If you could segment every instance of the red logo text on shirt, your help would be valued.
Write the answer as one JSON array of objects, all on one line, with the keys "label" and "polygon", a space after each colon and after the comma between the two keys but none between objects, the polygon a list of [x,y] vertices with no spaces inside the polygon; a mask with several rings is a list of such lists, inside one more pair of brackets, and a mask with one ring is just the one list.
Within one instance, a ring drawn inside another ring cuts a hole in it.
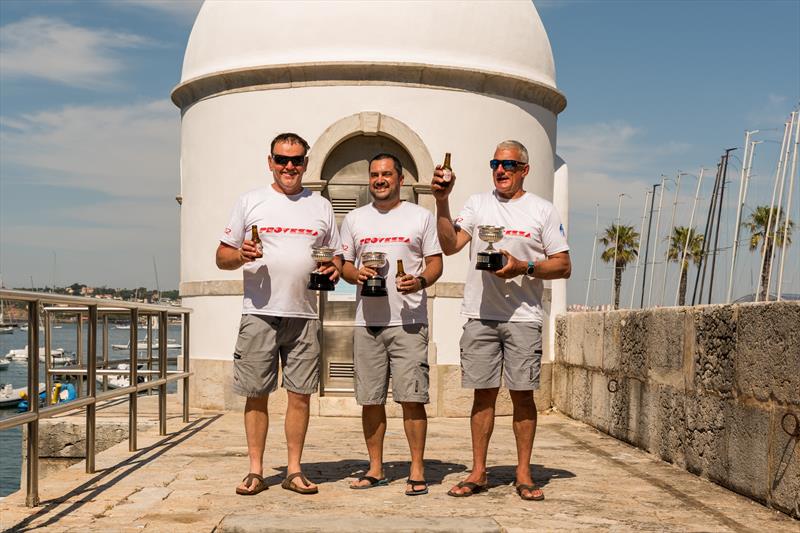
[{"label": "red logo text on shirt", "polygon": [[272,227],[271,227],[261,227],[259,231],[265,233],[288,234],[309,235],[316,236],[320,233],[314,229],[300,228]]},{"label": "red logo text on shirt", "polygon": [[368,237],[360,239],[359,242],[360,245],[368,244],[383,243],[409,243],[410,239],[407,237],[397,236],[392,237]]},{"label": "red logo text on shirt", "polygon": [[226,227],[224,231],[225,234],[228,235],[230,234],[232,230],[230,229],[232,228]]},{"label": "red logo text on shirt", "polygon": [[526,231],[518,230],[512,230],[508,229],[504,231],[504,235],[507,236],[512,237],[516,237],[531,238],[531,233]]}]

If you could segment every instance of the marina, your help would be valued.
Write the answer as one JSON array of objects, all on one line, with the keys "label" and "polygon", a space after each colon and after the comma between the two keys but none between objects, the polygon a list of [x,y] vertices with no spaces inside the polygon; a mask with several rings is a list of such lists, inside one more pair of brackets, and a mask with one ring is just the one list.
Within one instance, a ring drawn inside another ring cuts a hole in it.
[{"label": "marina", "polygon": [[[12,327],[9,334],[0,336],[0,421],[16,414],[21,392],[27,391],[27,359],[28,327]],[[0,431],[0,447],[3,451],[3,459],[0,463],[0,498],[20,489],[22,432],[19,427]],[[108,330],[108,343],[124,346],[123,350],[110,350],[108,368],[124,371],[120,374],[111,374],[97,377],[97,390],[113,390],[129,386],[130,381],[127,375],[129,360],[128,344],[130,339],[130,328],[120,330],[110,326]],[[76,323],[53,326],[51,345],[59,348],[50,349],[54,372],[66,364],[75,363],[78,334]],[[147,371],[147,343],[139,341],[139,356],[144,363],[139,365],[142,370]],[[181,338],[181,324],[171,324],[168,328],[169,336],[174,339]],[[52,376],[58,383],[77,383],[75,377],[56,374]],[[39,364],[40,390],[45,390],[45,365]],[[81,333],[85,354],[88,338],[88,324],[84,324]],[[103,337],[102,328],[98,330],[98,348],[102,350]],[[171,352],[179,353],[180,343],[171,343]],[[40,362],[44,362],[45,347],[40,346]],[[175,368],[175,358],[171,357],[169,368]],[[157,355],[157,338],[156,334],[153,353]],[[169,390],[174,391],[176,386],[170,383]],[[154,365],[151,357],[150,368]],[[40,339],[44,336],[40,329]]]}]

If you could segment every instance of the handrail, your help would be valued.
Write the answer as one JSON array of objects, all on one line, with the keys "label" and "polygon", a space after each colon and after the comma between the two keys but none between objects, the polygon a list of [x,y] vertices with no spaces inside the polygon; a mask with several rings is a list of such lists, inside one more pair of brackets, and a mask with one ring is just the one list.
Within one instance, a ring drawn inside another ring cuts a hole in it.
[{"label": "handrail", "polygon": [[[157,389],[158,405],[159,435],[167,435],[166,417],[167,383],[183,381],[182,418],[184,423],[189,423],[189,390],[190,382],[189,322],[190,308],[15,290],[0,289],[0,299],[28,303],[28,411],[0,420],[0,431],[27,424],[26,485],[26,505],[31,508],[40,504],[38,491],[39,463],[39,421],[57,415],[84,410],[86,418],[86,473],[95,473],[95,432],[97,403],[128,396],[129,452],[137,451],[138,393]],[[51,345],[51,315],[69,314],[77,317],[76,366],[53,368]],[[131,325],[129,339],[129,370],[109,369],[108,324],[107,316],[128,314]],[[79,380],[76,388],[79,397],[69,402],[51,404],[52,375],[74,376]],[[152,324],[148,321],[147,370],[139,370],[138,325],[140,315],[146,318],[158,317],[160,333],[156,345],[152,341]],[[167,329],[169,316],[180,316],[182,320],[182,355],[168,357]],[[46,388],[46,405],[39,410],[39,326],[44,327],[44,369]],[[118,389],[108,389],[108,375],[128,375],[129,385]],[[83,321],[88,321],[88,333],[86,359],[83,363]],[[167,367],[170,361],[180,361],[182,368],[170,371]],[[98,324],[103,328],[102,349],[98,350]],[[98,378],[103,390],[98,391]],[[84,381],[86,385],[85,396],[82,389]],[[45,304],[62,304],[58,306],[45,306]],[[145,381],[138,383],[140,374]],[[98,351],[103,353],[99,362]]]}]

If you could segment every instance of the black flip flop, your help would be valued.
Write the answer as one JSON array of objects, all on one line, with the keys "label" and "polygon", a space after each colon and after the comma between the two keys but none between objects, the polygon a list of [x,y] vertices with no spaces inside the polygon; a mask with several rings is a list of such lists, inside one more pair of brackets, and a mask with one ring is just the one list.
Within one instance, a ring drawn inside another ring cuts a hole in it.
[{"label": "black flip flop", "polygon": [[[428,494],[429,491],[427,482],[424,480],[413,480],[409,478],[406,483],[412,486],[412,490],[406,490],[404,495],[411,496],[416,496]],[[413,486],[424,485],[424,489],[414,489]]]},{"label": "black flip flop", "polygon": [[358,482],[366,480],[370,484],[362,486],[355,486],[351,485],[350,488],[354,490],[364,490],[369,489],[380,486],[386,486],[389,482],[387,478],[380,479],[370,476],[365,475],[358,478],[357,480]]}]

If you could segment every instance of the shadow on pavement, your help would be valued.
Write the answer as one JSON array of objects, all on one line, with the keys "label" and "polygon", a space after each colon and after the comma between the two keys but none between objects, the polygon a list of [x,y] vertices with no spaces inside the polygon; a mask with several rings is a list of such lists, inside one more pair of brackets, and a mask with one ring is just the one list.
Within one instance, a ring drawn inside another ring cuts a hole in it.
[{"label": "shadow on pavement", "polygon": [[[503,485],[514,485],[516,478],[516,465],[505,465],[501,466],[487,467],[487,481],[490,488]],[[574,473],[563,469],[549,468],[539,465],[534,464],[532,467],[532,476],[534,481],[540,488],[545,486],[553,479],[566,479],[576,477]]]},{"label": "shadow on pavement", "polygon": [[[369,465],[367,460],[345,459],[344,460],[324,462],[308,463],[303,463],[303,472],[310,480],[316,483],[331,483],[351,478],[357,478],[367,473]],[[463,464],[446,462],[433,459],[425,460],[426,476],[429,485],[436,485],[441,484],[444,478],[451,474],[465,471],[467,467]],[[410,461],[386,461],[384,465],[384,471],[387,478],[391,481],[408,478],[409,473]],[[277,468],[282,473],[263,478],[268,486],[280,485],[286,474],[286,465]]]},{"label": "shadow on pavement", "polygon": [[165,453],[193,436],[207,427],[223,415],[214,416],[198,418],[150,446],[142,448],[123,461],[112,467],[102,470],[98,470],[93,477],[61,497],[41,502],[40,510],[11,527],[10,531],[28,531],[28,527],[37,519],[45,517],[60,505],[72,499],[76,498],[68,507],[48,517],[46,522],[31,527],[30,529],[39,529],[57,523],[59,519],[64,517],[97,498],[103,492],[135,471],[152,462]]}]

